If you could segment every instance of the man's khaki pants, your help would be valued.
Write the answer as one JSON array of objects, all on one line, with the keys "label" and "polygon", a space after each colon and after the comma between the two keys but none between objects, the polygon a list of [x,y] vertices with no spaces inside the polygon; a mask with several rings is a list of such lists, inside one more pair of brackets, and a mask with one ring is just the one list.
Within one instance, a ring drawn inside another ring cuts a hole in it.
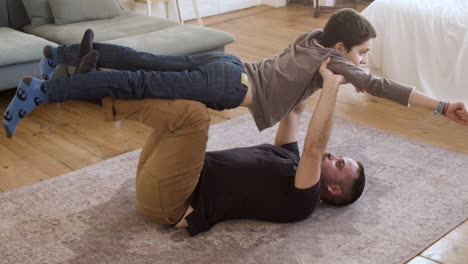
[{"label": "man's khaki pants", "polygon": [[206,148],[210,118],[205,105],[199,102],[184,100],[155,99],[135,100],[115,100],[107,96],[103,101],[104,112],[106,121],[115,121],[124,119],[138,121],[153,129],[142,150],[138,165],[136,179],[136,196],[139,207],[143,213],[158,224],[170,225],[175,224],[182,218],[189,205],[188,199],[194,190],[198,182],[203,165]]}]

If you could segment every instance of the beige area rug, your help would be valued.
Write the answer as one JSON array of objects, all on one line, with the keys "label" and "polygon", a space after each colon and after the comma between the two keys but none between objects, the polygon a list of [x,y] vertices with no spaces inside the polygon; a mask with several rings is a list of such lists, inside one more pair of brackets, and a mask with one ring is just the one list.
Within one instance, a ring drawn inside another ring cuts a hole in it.
[{"label": "beige area rug", "polygon": [[[322,206],[308,219],[299,223],[279,224],[248,220],[229,221],[217,225],[209,232],[190,238],[186,231],[157,225],[150,222],[138,212],[135,202],[134,178],[139,151],[131,152],[69,174],[0,195],[0,263],[211,263],[401,263],[411,258],[468,217],[468,156],[414,141],[337,118],[329,147],[332,151],[354,157],[366,166],[367,184],[363,197],[356,203],[348,207],[336,208]],[[212,126],[209,149],[213,150],[273,142],[275,128],[258,133],[250,116],[242,117]],[[310,113],[304,117],[302,136],[304,136]]]}]

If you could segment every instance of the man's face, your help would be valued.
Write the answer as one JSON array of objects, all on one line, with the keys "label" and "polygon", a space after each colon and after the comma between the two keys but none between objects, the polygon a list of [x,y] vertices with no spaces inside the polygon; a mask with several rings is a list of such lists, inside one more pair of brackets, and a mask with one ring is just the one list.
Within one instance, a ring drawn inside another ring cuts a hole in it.
[{"label": "man's face", "polygon": [[341,52],[345,55],[347,59],[353,63],[354,65],[359,66],[362,64],[366,64],[368,59],[368,53],[372,47],[373,45],[373,38],[372,38],[368,40],[359,45],[354,46],[348,53],[345,49],[341,50]]},{"label": "man's face", "polygon": [[359,166],[355,160],[348,157],[344,157],[338,156],[331,152],[325,152],[323,155],[321,165],[321,182],[324,183],[345,184],[352,182],[359,177]]}]

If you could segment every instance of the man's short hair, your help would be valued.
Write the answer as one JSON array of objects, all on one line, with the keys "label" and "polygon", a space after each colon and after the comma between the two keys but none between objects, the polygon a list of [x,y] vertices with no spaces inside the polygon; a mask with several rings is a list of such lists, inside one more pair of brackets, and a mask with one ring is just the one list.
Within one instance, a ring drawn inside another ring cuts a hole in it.
[{"label": "man's short hair", "polygon": [[376,32],[373,26],[366,18],[353,9],[347,8],[346,9],[342,9],[334,13],[328,21],[323,30],[323,36],[320,44],[329,48],[333,47],[336,43],[343,42],[346,49],[349,52],[354,46],[359,45],[372,38],[376,38]]},{"label": "man's short hair", "polygon": [[364,169],[363,165],[359,162],[357,162],[359,167],[359,175],[357,179],[355,179],[349,191],[350,192],[343,195],[335,197],[329,197],[322,200],[326,202],[333,205],[342,206],[347,205],[353,203],[357,200],[359,199],[363,192],[365,185],[365,176]]}]

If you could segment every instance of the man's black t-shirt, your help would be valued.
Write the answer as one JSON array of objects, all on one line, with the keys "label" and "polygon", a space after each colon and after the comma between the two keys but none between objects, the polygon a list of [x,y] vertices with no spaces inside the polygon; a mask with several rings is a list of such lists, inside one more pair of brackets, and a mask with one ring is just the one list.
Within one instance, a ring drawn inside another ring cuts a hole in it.
[{"label": "man's black t-shirt", "polygon": [[206,153],[204,167],[201,174],[199,182],[193,194],[191,204],[195,210],[185,218],[189,225],[188,230],[191,236],[207,231],[217,223],[224,220],[245,218],[262,220],[274,222],[291,222],[303,220],[313,212],[319,200],[320,188],[319,183],[312,187],[305,189],[297,189],[294,185],[294,178],[300,158],[297,142],[279,146],[265,144],[252,147],[231,149]]}]

